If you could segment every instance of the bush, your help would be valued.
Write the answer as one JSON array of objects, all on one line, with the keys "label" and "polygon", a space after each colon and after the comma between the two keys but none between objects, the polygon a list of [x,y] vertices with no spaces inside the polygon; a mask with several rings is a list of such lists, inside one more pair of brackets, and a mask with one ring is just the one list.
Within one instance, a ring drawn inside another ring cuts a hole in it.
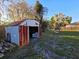
[{"label": "bush", "polygon": [[42,30],[43,32],[48,28],[49,22],[44,20],[42,22]]},{"label": "bush", "polygon": [[4,40],[5,38],[5,30],[4,26],[0,26],[0,42]]}]

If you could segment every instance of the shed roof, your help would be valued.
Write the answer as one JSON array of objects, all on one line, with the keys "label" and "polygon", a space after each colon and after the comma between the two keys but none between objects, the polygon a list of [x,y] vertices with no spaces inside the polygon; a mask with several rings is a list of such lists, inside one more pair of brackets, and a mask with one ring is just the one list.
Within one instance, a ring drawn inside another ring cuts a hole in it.
[{"label": "shed roof", "polygon": [[75,23],[71,23],[70,25],[79,25],[79,22],[73,22]]},{"label": "shed roof", "polygon": [[16,26],[20,24],[26,20],[25,18],[24,20],[12,22],[8,25],[10,26]]},{"label": "shed roof", "polygon": [[23,19],[25,20],[17,21],[13,22],[9,24],[9,26],[13,26],[24,25],[30,26],[39,25],[39,22],[33,19]]}]

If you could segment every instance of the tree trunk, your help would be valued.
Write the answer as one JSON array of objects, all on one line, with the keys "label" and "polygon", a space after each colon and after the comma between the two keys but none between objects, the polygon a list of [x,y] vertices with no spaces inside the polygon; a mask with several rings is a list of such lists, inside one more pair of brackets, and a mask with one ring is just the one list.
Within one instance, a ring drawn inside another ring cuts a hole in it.
[{"label": "tree trunk", "polygon": [[39,24],[40,22],[39,27],[39,29],[40,33],[39,33],[41,37],[42,35],[42,22],[43,16],[41,16],[40,19]]}]

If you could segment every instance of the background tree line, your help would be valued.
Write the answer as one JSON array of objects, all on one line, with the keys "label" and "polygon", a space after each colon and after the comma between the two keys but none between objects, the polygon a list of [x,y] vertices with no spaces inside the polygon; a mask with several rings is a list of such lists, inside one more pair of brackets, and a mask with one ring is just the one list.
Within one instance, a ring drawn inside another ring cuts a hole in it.
[{"label": "background tree line", "polygon": [[62,27],[63,27],[71,23],[72,19],[72,17],[68,16],[66,16],[62,13],[58,13],[60,14],[56,14],[56,15],[51,17],[50,24],[50,28],[54,30],[60,30],[61,28]]},{"label": "background tree line", "polygon": [[[39,21],[40,25],[40,34],[41,36],[41,32],[44,31],[45,28],[47,28],[47,26],[55,30],[60,30],[61,28],[62,27],[66,25],[71,23],[72,17],[68,16],[66,16],[62,13],[56,14],[56,15],[51,17],[51,21],[49,22],[50,21],[45,21],[44,18],[44,14],[47,13],[47,8],[46,8],[37,0],[34,6],[29,6],[29,4],[24,0],[16,0],[18,1],[12,0],[0,0],[2,4],[3,3],[5,2],[3,1],[7,1],[11,3],[8,5],[6,12],[7,10],[7,19],[5,19],[13,22],[18,21],[20,21],[24,19],[28,19],[26,18],[30,19],[34,19],[38,21]],[[0,12],[0,14],[1,14],[1,13]]]},{"label": "background tree line", "polygon": [[[7,12],[6,16],[7,14],[7,19],[5,20],[9,20],[9,23],[23,20],[24,19],[33,19],[37,20],[40,24],[39,28],[40,26],[40,34],[41,36],[41,32],[44,31],[44,30],[47,26],[47,21],[43,20],[45,19],[43,18],[45,13],[47,13],[47,8],[42,5],[38,0],[36,0],[36,2],[34,6],[30,6],[25,0],[16,0],[18,1],[14,0],[1,0],[1,2],[4,6],[5,4],[4,3],[5,1],[9,2],[8,7],[7,7],[5,12]],[[43,26],[43,30],[42,28]],[[5,7],[6,7],[6,6],[5,5]],[[4,12],[3,11],[3,13],[4,13]],[[7,23],[6,22],[6,24],[7,24]],[[44,28],[44,26],[45,26],[45,27]]]}]

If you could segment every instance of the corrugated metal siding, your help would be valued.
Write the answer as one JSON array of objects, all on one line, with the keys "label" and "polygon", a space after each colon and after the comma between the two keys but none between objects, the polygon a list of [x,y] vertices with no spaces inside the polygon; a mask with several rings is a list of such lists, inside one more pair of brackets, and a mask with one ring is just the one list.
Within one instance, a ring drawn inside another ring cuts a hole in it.
[{"label": "corrugated metal siding", "polygon": [[7,27],[5,28],[6,32],[6,33],[10,33],[11,35],[11,42],[12,42],[19,45],[19,26],[14,26],[12,27]]},{"label": "corrugated metal siding", "polygon": [[39,26],[39,22],[38,22],[35,20],[25,20],[25,21],[20,24],[20,25],[29,26],[37,26],[38,27]]}]

